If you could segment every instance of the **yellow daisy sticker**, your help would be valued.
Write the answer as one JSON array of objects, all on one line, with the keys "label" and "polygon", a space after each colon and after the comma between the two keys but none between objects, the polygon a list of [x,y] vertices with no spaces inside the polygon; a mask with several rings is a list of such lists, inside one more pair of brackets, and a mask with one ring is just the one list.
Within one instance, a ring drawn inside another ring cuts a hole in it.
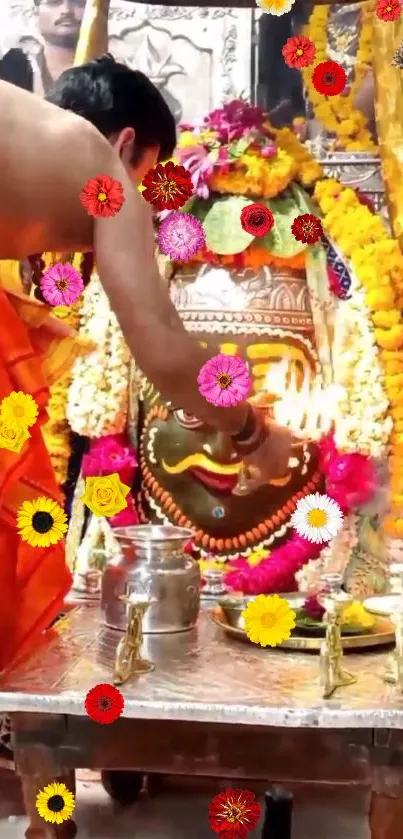
[{"label": "yellow daisy sticker", "polygon": [[294,4],[295,0],[256,0],[257,4],[262,10],[264,13],[279,16],[289,12]]},{"label": "yellow daisy sticker", "polygon": [[74,811],[75,805],[75,798],[72,792],[68,790],[65,784],[56,782],[47,786],[40,790],[36,798],[36,808],[39,815],[47,822],[55,824],[60,824],[70,819]]},{"label": "yellow daisy sticker", "polygon": [[20,391],[19,392],[13,391],[10,395],[4,398],[1,403],[0,410],[0,419],[9,426],[14,424],[27,428],[35,424],[39,410],[36,402],[30,394],[26,394]]},{"label": "yellow daisy sticker", "polygon": [[85,492],[81,499],[88,507],[94,515],[99,516],[111,517],[123,510],[127,507],[126,495],[130,492],[130,487],[122,483],[117,472],[110,475],[99,477],[86,477]]},{"label": "yellow daisy sticker", "polygon": [[39,497],[33,501],[25,501],[19,509],[17,517],[17,527],[22,540],[27,542],[33,547],[47,547],[61,540],[68,527],[66,514],[60,506],[54,500],[44,497]]},{"label": "yellow daisy sticker", "polygon": [[251,641],[264,647],[269,646],[274,647],[288,639],[295,624],[296,615],[286,600],[276,594],[272,595],[259,595],[247,604],[246,609],[242,612],[247,636]]}]

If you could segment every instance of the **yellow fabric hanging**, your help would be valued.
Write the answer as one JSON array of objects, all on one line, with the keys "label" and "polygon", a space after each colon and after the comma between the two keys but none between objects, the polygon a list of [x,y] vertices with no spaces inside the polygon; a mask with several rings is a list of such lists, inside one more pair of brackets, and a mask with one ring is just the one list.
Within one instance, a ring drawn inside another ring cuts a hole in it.
[{"label": "yellow fabric hanging", "polygon": [[373,16],[374,34],[373,62],[375,81],[375,111],[380,152],[382,161],[382,170],[393,232],[403,248],[403,77],[402,70],[393,66],[391,62],[395,51],[403,42],[403,20],[385,22]]},{"label": "yellow fabric hanging", "polygon": [[87,0],[81,25],[79,38],[74,59],[74,66],[79,66],[87,62],[100,56],[108,51],[108,19],[110,0]]}]

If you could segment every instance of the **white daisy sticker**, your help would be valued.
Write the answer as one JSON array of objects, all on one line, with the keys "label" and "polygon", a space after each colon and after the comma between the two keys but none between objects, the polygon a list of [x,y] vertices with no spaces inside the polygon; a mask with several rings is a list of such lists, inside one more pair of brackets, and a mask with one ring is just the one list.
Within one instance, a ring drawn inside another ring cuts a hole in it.
[{"label": "white daisy sticker", "polygon": [[279,16],[289,12],[294,4],[295,0],[256,0],[257,5],[261,8],[264,13]]},{"label": "white daisy sticker", "polygon": [[291,522],[298,534],[300,536],[314,543],[319,543],[326,542],[335,537],[342,527],[343,521],[343,514],[338,504],[325,494],[315,493],[306,496],[299,501],[295,510],[291,518]]}]

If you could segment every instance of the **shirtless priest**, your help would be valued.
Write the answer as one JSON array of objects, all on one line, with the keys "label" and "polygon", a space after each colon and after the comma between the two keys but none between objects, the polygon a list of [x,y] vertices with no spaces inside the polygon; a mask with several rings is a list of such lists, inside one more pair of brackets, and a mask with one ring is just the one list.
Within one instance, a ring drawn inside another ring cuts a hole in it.
[{"label": "shirtless priest", "polygon": [[[0,158],[2,199],[0,203],[0,259],[19,259],[49,251],[66,253],[94,251],[100,278],[137,364],[166,399],[227,434],[239,456],[253,467],[254,482],[263,483],[286,473],[291,444],[289,432],[274,425],[263,427],[247,402],[225,410],[209,404],[198,392],[197,376],[207,357],[196,341],[186,332],[157,270],[151,209],[135,187],[149,168],[172,154],[175,144],[175,122],[159,92],[145,76],[116,63],[110,56],[66,72],[77,78],[75,114],[6,83],[0,83]],[[41,408],[37,423],[30,430],[31,436],[18,454],[0,446],[0,672],[31,645],[58,612],[70,583],[61,543],[45,549],[28,547],[18,536],[15,519],[21,502],[42,495],[58,500],[58,492],[40,430],[41,423],[46,419],[46,355],[40,353],[38,325],[53,330],[51,310],[35,301],[37,324],[23,316],[28,304],[9,292],[2,278],[0,265],[0,402],[14,390],[32,394]],[[123,185],[125,200],[117,216],[103,219],[89,216],[78,198],[87,180],[106,173]],[[80,109],[80,96],[87,100],[87,108]]]}]

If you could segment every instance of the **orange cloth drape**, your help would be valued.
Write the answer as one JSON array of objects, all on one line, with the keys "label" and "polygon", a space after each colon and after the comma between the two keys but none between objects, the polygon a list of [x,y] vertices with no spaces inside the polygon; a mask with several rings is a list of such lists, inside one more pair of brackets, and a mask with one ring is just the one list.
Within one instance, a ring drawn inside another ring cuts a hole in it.
[{"label": "orange cloth drape", "polygon": [[57,341],[52,329],[51,309],[16,292],[7,290],[0,286],[0,401],[13,391],[22,391],[33,396],[40,410],[37,422],[30,430],[31,435],[19,454],[0,448],[0,671],[8,667],[35,646],[41,633],[58,614],[71,584],[71,576],[65,561],[63,542],[44,549],[31,547],[20,539],[16,526],[17,512],[23,501],[45,496],[63,504],[40,428],[47,419],[46,410],[49,384],[62,373],[82,349],[72,335]]}]

